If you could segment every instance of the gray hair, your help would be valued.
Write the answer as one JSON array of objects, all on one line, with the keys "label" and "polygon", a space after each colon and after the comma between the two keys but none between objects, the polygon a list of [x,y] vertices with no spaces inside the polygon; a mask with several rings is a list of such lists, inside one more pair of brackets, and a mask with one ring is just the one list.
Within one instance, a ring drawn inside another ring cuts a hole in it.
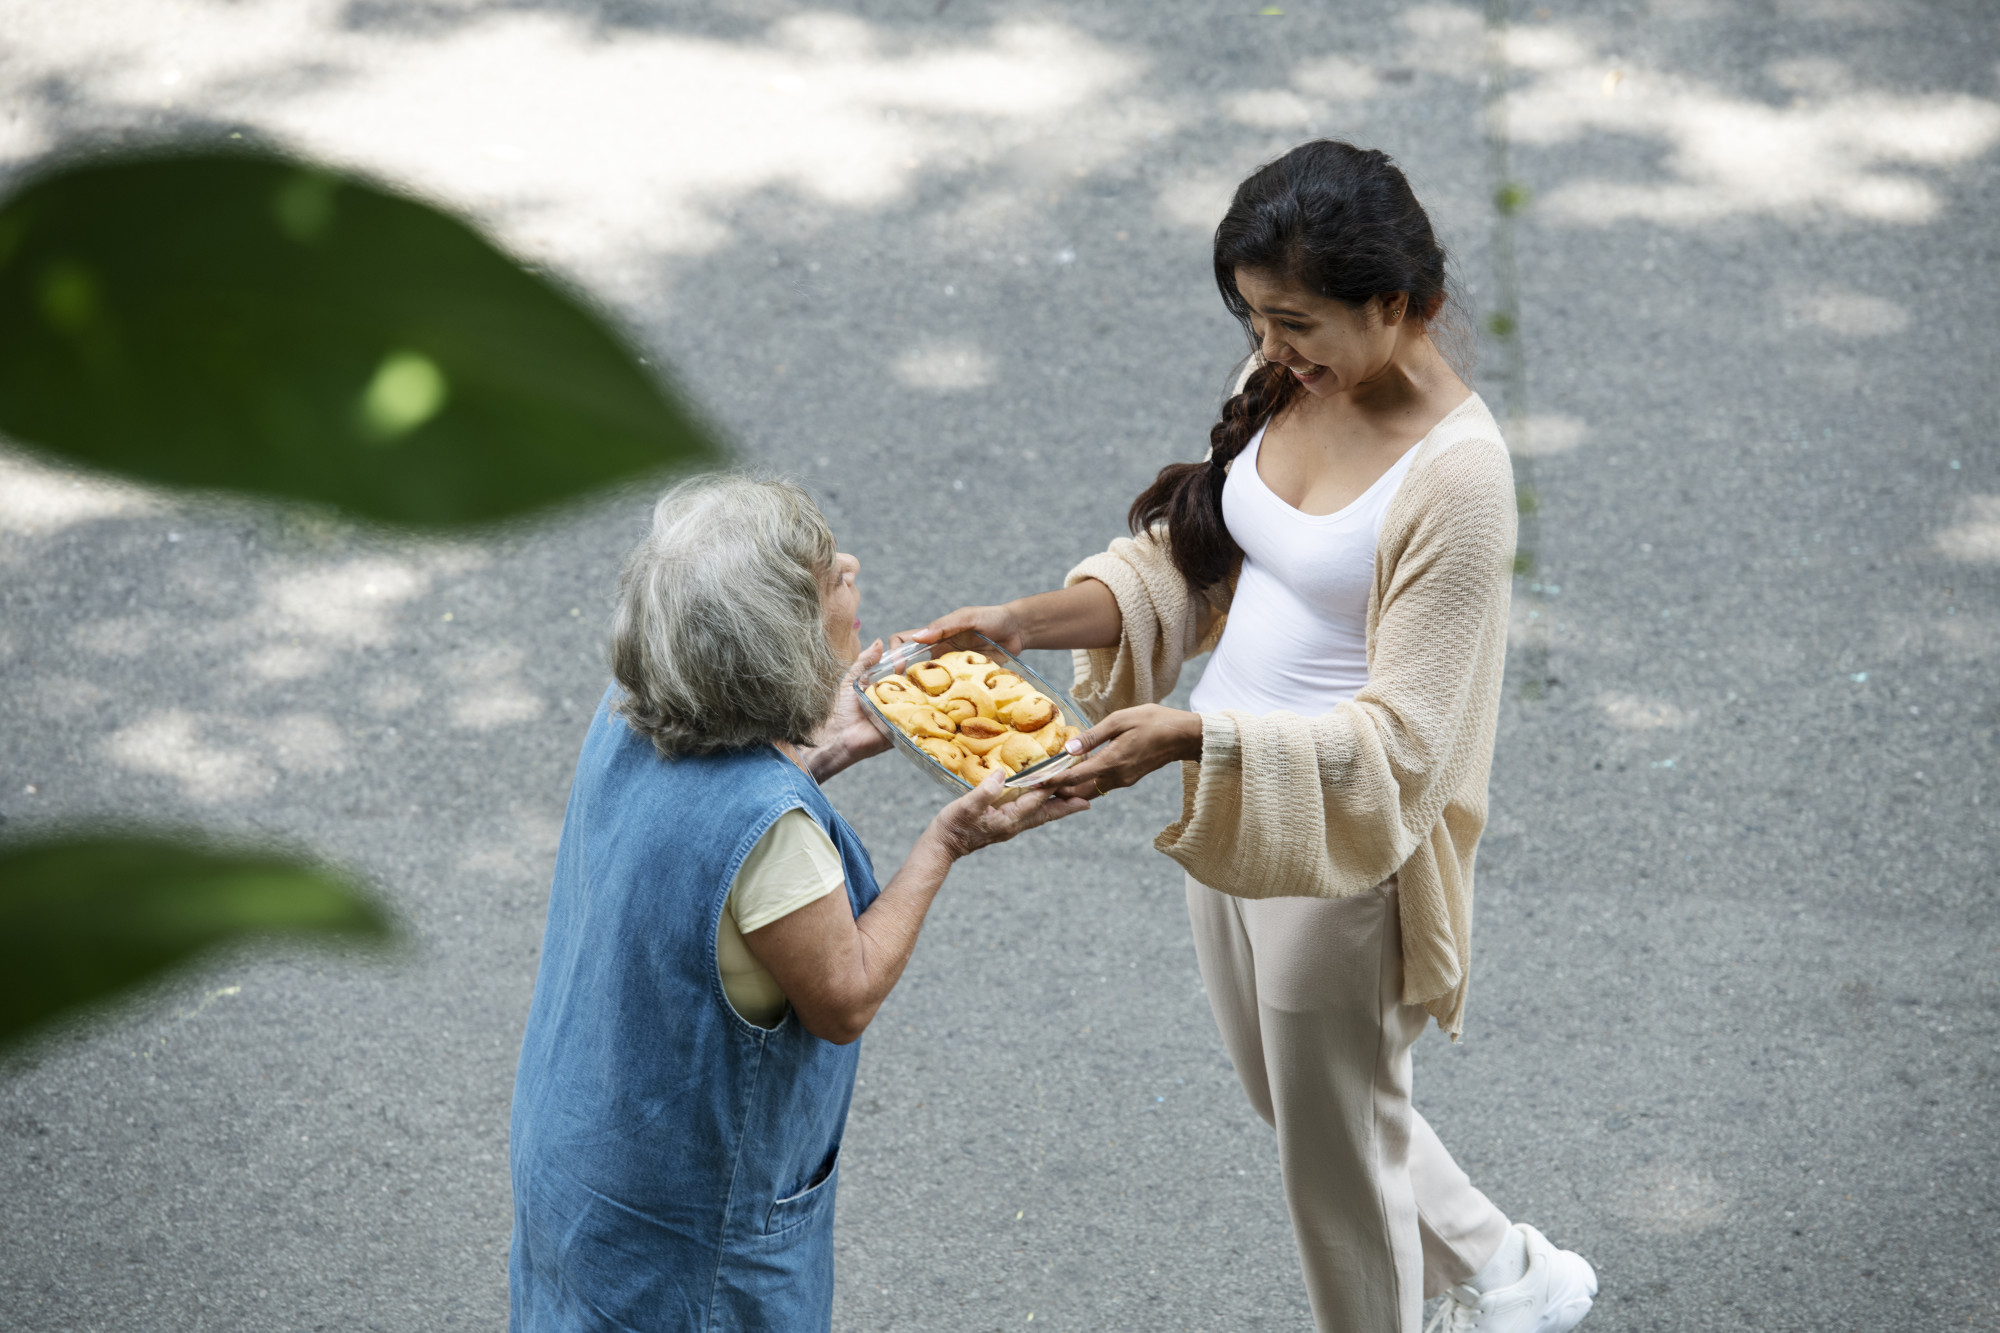
[{"label": "gray hair", "polygon": [[708,753],[782,740],[806,745],[831,714],[845,667],[829,641],[822,618],[824,591],[835,573],[835,538],[809,493],[790,481],[737,474],[711,474],[679,483],[656,503],[650,534],[630,554],[623,569],[610,643],[611,666],[624,695],[616,710],[665,756]]}]

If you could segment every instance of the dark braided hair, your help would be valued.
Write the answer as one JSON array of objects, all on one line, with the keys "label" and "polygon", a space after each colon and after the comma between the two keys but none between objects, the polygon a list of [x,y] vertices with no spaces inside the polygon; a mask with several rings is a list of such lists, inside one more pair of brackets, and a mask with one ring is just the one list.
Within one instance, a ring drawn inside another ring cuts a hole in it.
[{"label": "dark braided hair", "polygon": [[[1447,299],[1445,254],[1402,172],[1386,154],[1330,139],[1304,143],[1256,171],[1239,186],[1215,236],[1212,265],[1223,302],[1257,347],[1249,306],[1236,285],[1236,271],[1244,267],[1358,309],[1374,298],[1407,293],[1409,314],[1426,324],[1440,315]],[[1193,587],[1206,588],[1226,579],[1243,554],[1224,523],[1221,502],[1226,465],[1239,455],[1257,431],[1303,392],[1293,374],[1280,364],[1259,366],[1224,407],[1210,434],[1211,452],[1204,463],[1170,463],[1132,504],[1127,521],[1135,534],[1166,524],[1171,557]]]}]

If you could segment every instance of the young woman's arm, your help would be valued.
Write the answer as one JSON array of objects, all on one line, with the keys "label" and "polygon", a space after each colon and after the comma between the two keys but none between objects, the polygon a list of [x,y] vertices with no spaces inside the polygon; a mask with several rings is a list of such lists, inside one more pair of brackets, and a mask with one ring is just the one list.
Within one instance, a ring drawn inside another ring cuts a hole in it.
[{"label": "young woman's arm", "polygon": [[1031,648],[1073,649],[1117,647],[1123,624],[1117,601],[1110,588],[1096,579],[1086,579],[1066,588],[1029,596],[999,605],[964,607],[939,618],[922,629],[899,633],[895,640],[927,643],[964,630],[977,630],[1012,654]]},{"label": "young woman's arm", "polygon": [[1146,774],[1176,760],[1199,760],[1202,752],[1202,724],[1198,714],[1159,706],[1154,700],[1171,689],[1184,658],[1212,646],[1233,590],[1233,581],[1199,592],[1190,588],[1172,561],[1158,531],[1118,541],[1071,572],[1067,588],[995,606],[963,608],[901,638],[929,642],[962,629],[977,629],[1013,652],[1032,647],[1090,649],[1087,681],[1079,667],[1078,700],[1101,719],[1084,738],[1085,748],[1097,747],[1089,764],[1058,781],[1061,795],[1086,798],[1135,783]]},{"label": "young woman's arm", "polygon": [[873,904],[857,918],[844,891],[831,893],[743,937],[747,948],[772,975],[809,1033],[841,1045],[860,1037],[900,977],[914,949],[925,915],[955,861],[982,847],[1007,840],[1028,829],[1088,808],[1088,802],[1036,791],[1000,807],[993,804],[1003,791],[999,774],[940,811]]}]

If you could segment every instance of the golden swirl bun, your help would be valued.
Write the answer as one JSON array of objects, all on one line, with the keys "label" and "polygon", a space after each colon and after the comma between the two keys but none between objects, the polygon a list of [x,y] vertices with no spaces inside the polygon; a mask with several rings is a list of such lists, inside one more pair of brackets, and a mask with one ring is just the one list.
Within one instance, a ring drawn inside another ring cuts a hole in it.
[{"label": "golden swirl bun", "polygon": [[1029,738],[1043,748],[1048,755],[1052,757],[1062,753],[1069,738],[1081,734],[1081,729],[1073,726],[1067,726],[1058,719],[1045,727],[1031,734]]},{"label": "golden swirl bun", "polygon": [[950,771],[957,772],[967,757],[966,752],[955,742],[933,738],[924,738],[916,741],[918,748],[936,760]]},{"label": "golden swirl bun", "polygon": [[868,689],[868,694],[879,706],[886,708],[892,704],[917,702],[925,698],[921,691],[904,677],[892,675],[884,678]]},{"label": "golden swirl bun", "polygon": [[973,717],[960,724],[956,738],[961,747],[974,754],[984,755],[1000,744],[1009,733],[1008,727],[996,720],[983,717]]},{"label": "golden swirl bun", "polygon": [[1058,720],[1060,716],[1052,700],[1038,693],[1031,693],[1014,702],[1008,711],[1007,720],[1014,729],[1020,732],[1036,732]]},{"label": "golden swirl bun", "polygon": [[1028,736],[1018,732],[1009,732],[991,754],[1012,773],[1039,762],[1049,757],[1045,749]]},{"label": "golden swirl bun", "polygon": [[935,701],[935,707],[956,722],[960,723],[979,714],[974,700],[959,696],[948,695]]},{"label": "golden swirl bun", "polygon": [[912,711],[910,724],[905,731],[914,738],[932,738],[950,741],[959,730],[958,724],[934,707],[920,706]]},{"label": "golden swirl bun", "polygon": [[989,688],[1002,720],[1007,720],[1007,716],[1014,704],[1025,697],[1035,693],[1033,687],[1016,678],[1010,681],[1003,681]]},{"label": "golden swirl bun", "polygon": [[911,702],[899,702],[882,705],[881,712],[905,734],[909,734],[918,713],[930,707],[928,699],[921,703]]},{"label": "golden swirl bun", "polygon": [[935,659],[936,663],[944,667],[952,676],[960,678],[985,674],[979,669],[991,666],[990,660],[980,653],[966,650],[957,650],[940,655]]},{"label": "golden swirl bun", "polygon": [[991,694],[975,680],[968,678],[961,678],[953,681],[950,687],[941,698],[945,700],[963,699],[972,703],[979,716],[994,720],[999,720],[999,712]]},{"label": "golden swirl bun", "polygon": [[988,757],[977,754],[968,754],[958,769],[959,776],[975,787],[996,771],[1005,773],[1007,771],[996,763],[990,762]]},{"label": "golden swirl bun", "polygon": [[951,672],[938,661],[914,664],[906,672],[907,678],[927,695],[934,696],[940,695],[950,688],[954,679]]}]

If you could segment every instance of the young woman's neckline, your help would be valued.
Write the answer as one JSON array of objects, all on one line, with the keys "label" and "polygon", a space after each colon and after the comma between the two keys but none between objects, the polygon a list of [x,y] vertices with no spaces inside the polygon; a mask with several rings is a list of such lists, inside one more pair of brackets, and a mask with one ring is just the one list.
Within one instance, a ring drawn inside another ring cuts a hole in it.
[{"label": "young woman's neckline", "polygon": [[1258,489],[1288,513],[1301,521],[1316,524],[1331,524],[1349,516],[1368,501],[1388,481],[1406,471],[1419,451],[1448,423],[1479,396],[1469,388],[1465,397],[1448,410],[1417,440],[1400,453],[1364,491],[1340,509],[1324,514],[1313,514],[1299,508],[1283,498],[1265,481],[1257,464],[1261,454],[1261,447],[1272,421],[1269,417],[1260,425],[1243,452],[1249,457],[1251,475]]}]

